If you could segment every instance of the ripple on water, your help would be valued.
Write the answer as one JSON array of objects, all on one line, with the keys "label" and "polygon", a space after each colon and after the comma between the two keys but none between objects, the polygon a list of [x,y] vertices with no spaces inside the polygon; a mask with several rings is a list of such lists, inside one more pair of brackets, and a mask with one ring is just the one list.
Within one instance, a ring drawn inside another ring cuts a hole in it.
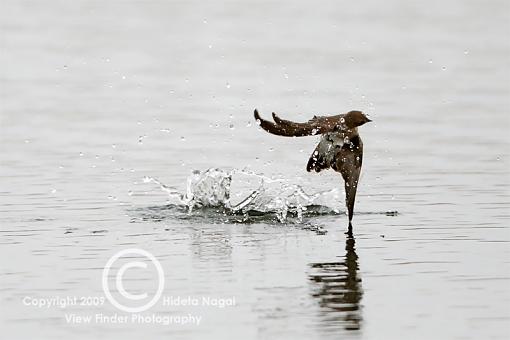
[{"label": "ripple on water", "polygon": [[[156,184],[168,194],[169,204],[157,206],[143,207],[132,209],[132,221],[163,221],[169,219],[174,221],[221,223],[256,223],[261,222],[295,224],[308,224],[310,230],[314,229],[314,222],[317,217],[326,216],[345,215],[345,211],[342,206],[343,202],[343,193],[336,188],[331,190],[308,194],[301,186],[282,178],[273,178],[247,171],[235,169],[229,171],[216,168],[212,168],[204,171],[194,170],[187,181],[187,186],[184,193],[164,184],[158,180],[150,177],[145,177],[143,182]],[[384,212],[357,212],[364,215],[383,214],[389,216],[396,216],[398,211],[388,211]]]}]

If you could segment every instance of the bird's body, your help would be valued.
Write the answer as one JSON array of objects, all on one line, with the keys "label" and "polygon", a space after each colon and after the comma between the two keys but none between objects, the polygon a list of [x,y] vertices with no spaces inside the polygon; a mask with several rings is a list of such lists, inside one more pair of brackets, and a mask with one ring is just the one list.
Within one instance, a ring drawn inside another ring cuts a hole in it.
[{"label": "bird's body", "polygon": [[307,136],[320,134],[322,135],[319,143],[310,157],[307,166],[307,171],[314,171],[319,172],[325,169],[331,168],[341,174],[345,182],[346,202],[349,218],[349,226],[352,219],[354,211],[354,205],[357,188],[362,165],[363,153],[363,145],[360,137],[358,133],[357,127],[371,121],[361,111],[351,111],[345,114],[325,117],[316,117],[305,123],[297,123],[281,119],[277,115],[273,113],[273,117],[274,123],[261,118],[256,109],[255,112],[255,118],[263,129],[273,134],[283,136]]}]

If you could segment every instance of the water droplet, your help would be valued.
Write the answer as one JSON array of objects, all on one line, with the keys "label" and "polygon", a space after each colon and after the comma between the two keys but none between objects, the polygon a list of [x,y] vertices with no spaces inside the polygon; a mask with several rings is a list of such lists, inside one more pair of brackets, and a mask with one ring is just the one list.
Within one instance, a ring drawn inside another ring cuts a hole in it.
[{"label": "water droplet", "polygon": [[234,124],[230,124],[229,127],[229,129],[234,130],[235,129]]},{"label": "water droplet", "polygon": [[80,152],[79,155],[81,157],[84,155],[83,152]]},{"label": "water droplet", "polygon": [[208,48],[211,49],[212,49],[213,46],[212,45],[208,45]]},{"label": "water droplet", "polygon": [[442,68],[443,71],[447,70],[447,68],[448,67],[444,66]]},{"label": "water droplet", "polygon": [[427,62],[430,64],[434,63],[433,62],[433,60],[431,59]]},{"label": "water droplet", "polygon": [[252,122],[251,121],[247,122],[246,128],[247,127],[251,127],[252,126]]},{"label": "water droplet", "polygon": [[206,24],[208,23],[207,19],[203,19],[203,23]]},{"label": "water droplet", "polygon": [[141,135],[140,137],[139,135],[138,142],[140,144],[142,144],[144,139],[148,136],[145,135]]},{"label": "water droplet", "polygon": [[28,144],[29,142],[30,144],[30,140],[26,139],[24,142]]},{"label": "water droplet", "polygon": [[168,128],[163,128],[165,129],[160,129],[160,132],[170,133],[170,129]]},{"label": "water droplet", "polygon": [[275,151],[274,150],[273,146],[272,148],[271,146],[268,151],[271,152]]},{"label": "water droplet", "polygon": [[128,191],[128,195],[131,196],[133,195],[133,192],[132,191]]},{"label": "water droplet", "polygon": [[185,137],[183,136],[181,136],[180,139],[181,142],[184,142],[185,141]]},{"label": "water droplet", "polygon": [[56,189],[52,189],[51,192],[53,194],[57,192],[57,190]]},{"label": "water droplet", "polygon": [[230,89],[231,86],[230,83],[227,82],[226,84],[226,88],[229,89]]},{"label": "water droplet", "polygon": [[112,148],[115,149],[116,148],[116,144],[112,144]]},{"label": "water droplet", "polygon": [[468,55],[469,53],[468,49],[467,51],[466,49],[464,52],[465,55]]}]

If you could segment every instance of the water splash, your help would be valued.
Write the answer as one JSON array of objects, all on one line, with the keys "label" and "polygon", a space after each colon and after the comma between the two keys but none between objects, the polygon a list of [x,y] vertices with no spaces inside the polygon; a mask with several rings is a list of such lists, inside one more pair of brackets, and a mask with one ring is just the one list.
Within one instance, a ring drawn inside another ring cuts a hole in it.
[{"label": "water splash", "polygon": [[291,217],[299,222],[303,222],[304,217],[328,214],[340,214],[342,201],[340,190],[336,188],[331,190],[309,194],[300,185],[294,184],[285,179],[269,177],[246,170],[234,169],[229,171],[216,168],[212,168],[204,171],[195,170],[188,178],[185,192],[181,193],[176,188],[170,187],[151,177],[145,177],[143,182],[156,184],[168,194],[170,203],[167,207],[181,213],[184,207],[190,217],[195,210],[208,211],[212,209],[223,216],[234,216],[241,221],[246,221],[255,216],[264,216],[271,215],[283,223]]}]

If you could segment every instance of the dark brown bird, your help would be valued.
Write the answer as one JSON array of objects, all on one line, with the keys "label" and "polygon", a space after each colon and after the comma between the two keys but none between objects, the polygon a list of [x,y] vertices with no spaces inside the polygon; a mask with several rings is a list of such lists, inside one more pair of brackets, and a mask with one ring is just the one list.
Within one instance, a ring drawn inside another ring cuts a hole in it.
[{"label": "dark brown bird", "polygon": [[363,154],[363,144],[356,128],[372,121],[360,111],[351,111],[345,114],[330,116],[315,116],[307,122],[299,123],[281,119],[273,112],[273,122],[261,118],[256,109],[254,115],[261,128],[272,134],[289,137],[296,137],[322,135],[319,143],[310,157],[307,166],[308,173],[313,170],[317,172],[330,168],[340,173],[345,181],[346,203],[349,219],[349,225],[350,229],[353,216],[355,199],[362,164]]}]

